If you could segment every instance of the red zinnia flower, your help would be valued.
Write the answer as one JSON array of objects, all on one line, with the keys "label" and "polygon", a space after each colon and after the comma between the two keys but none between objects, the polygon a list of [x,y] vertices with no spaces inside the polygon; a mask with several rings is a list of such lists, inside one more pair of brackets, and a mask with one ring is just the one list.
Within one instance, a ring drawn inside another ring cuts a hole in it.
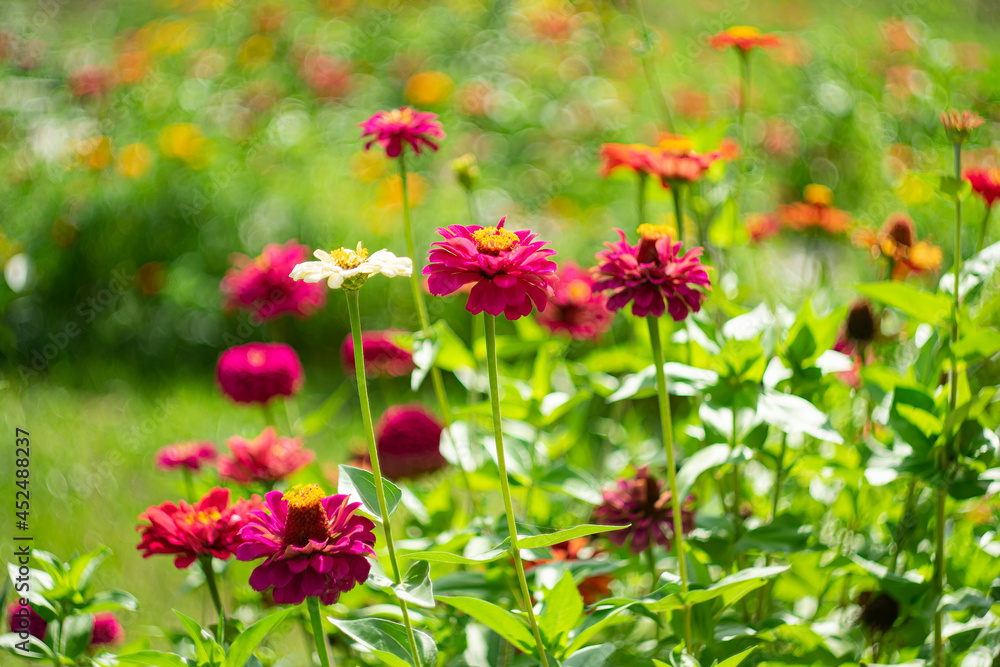
[{"label": "red zinnia flower", "polygon": [[657,148],[644,155],[647,173],[660,178],[664,187],[670,187],[671,183],[685,183],[699,180],[713,163],[722,156],[719,151],[702,154],[695,151],[693,143],[683,135],[660,134]]},{"label": "red zinnia flower", "polygon": [[89,645],[93,647],[121,643],[125,638],[124,629],[115,615],[111,612],[103,612],[94,614],[92,632]]},{"label": "red zinnia flower", "polygon": [[611,325],[614,315],[607,309],[607,296],[594,290],[594,280],[591,275],[574,264],[565,264],[557,272],[558,281],[545,307],[536,313],[535,318],[544,327],[554,333],[567,333],[575,340],[589,340],[598,339]]},{"label": "red zinnia flower", "polygon": [[423,274],[429,276],[428,288],[433,295],[442,296],[455,292],[468,283],[474,283],[466,307],[470,313],[477,314],[484,311],[497,317],[502,313],[511,321],[531,313],[532,305],[543,310],[555,279],[556,264],[547,258],[556,254],[554,250],[544,248],[546,241],[536,241],[537,234],[525,230],[513,232],[504,228],[505,216],[496,227],[452,225],[437,230],[446,240],[433,243],[429,255],[429,264],[423,268]]},{"label": "red zinnia flower", "polygon": [[376,143],[384,148],[388,157],[393,158],[400,156],[405,142],[410,145],[414,152],[420,154],[423,144],[435,151],[439,148],[431,139],[443,139],[445,134],[440,123],[436,121],[437,115],[430,112],[415,111],[405,106],[394,110],[377,112],[359,126],[363,129],[363,137],[372,137],[365,145],[366,150]]},{"label": "red zinnia flower", "polygon": [[7,607],[10,615],[9,625],[12,633],[28,632],[28,634],[40,640],[44,640],[48,624],[42,617],[38,615],[30,605],[22,605],[17,601]]},{"label": "red zinnia flower", "polygon": [[237,268],[230,269],[221,283],[221,290],[226,298],[225,305],[227,309],[241,309],[251,313],[259,323],[277,319],[286,314],[305,318],[324,305],[326,297],[322,286],[292,279],[289,275],[295,266],[308,260],[310,253],[309,247],[291,241],[284,245],[274,244],[267,245],[260,256]]},{"label": "red zinnia flower", "polygon": [[624,168],[639,173],[646,173],[649,165],[649,155],[656,149],[643,144],[630,144],[606,143],[601,146],[599,153],[602,162],[600,173],[602,177],[608,177],[612,172]]},{"label": "red zinnia flower", "polygon": [[235,402],[265,404],[276,396],[292,396],[300,390],[304,379],[301,363],[293,348],[287,345],[278,343],[251,343],[227,349],[220,356],[216,371],[216,379],[223,393]]},{"label": "red zinnia flower", "polygon": [[299,485],[284,494],[273,490],[265,495],[266,508],[252,512],[248,523],[241,532],[242,543],[237,550],[237,559],[248,562],[266,556],[265,561],[254,569],[248,581],[255,591],[263,591],[273,587],[273,600],[279,604],[300,604],[308,596],[318,596],[321,603],[328,605],[336,602],[342,592],[348,591],[367,579],[372,564],[367,558],[374,555],[374,522],[354,513],[361,503],[351,503],[348,495],[336,495],[324,498],[318,485]]},{"label": "red zinnia flower", "polygon": [[207,441],[197,442],[192,441],[174,444],[163,447],[156,453],[155,460],[157,466],[166,471],[178,469],[185,469],[191,472],[198,472],[204,464],[208,464],[215,461],[217,453],[213,443]]},{"label": "red zinnia flower", "polygon": [[255,440],[248,440],[239,436],[233,436],[227,442],[232,456],[221,456],[218,461],[218,467],[221,477],[245,485],[256,483],[272,483],[283,479],[300,470],[313,461],[315,456],[312,451],[303,449],[304,444],[300,438],[279,437],[273,427],[267,427]]},{"label": "red zinnia flower", "polygon": [[414,404],[393,406],[386,410],[375,427],[376,437],[376,445],[383,474],[393,480],[418,477],[438,470],[449,464],[440,451],[440,445],[443,426],[441,422],[422,406]]},{"label": "red zinnia flower", "polygon": [[709,44],[713,47],[720,50],[730,47],[735,47],[745,54],[756,47],[762,48],[770,48],[778,46],[781,42],[777,35],[761,33],[758,28],[747,26],[734,26],[709,37]]},{"label": "red zinnia flower", "polygon": [[[589,537],[579,537],[566,542],[558,543],[548,547],[553,556],[551,559],[527,560],[523,561],[524,569],[528,571],[542,565],[557,562],[565,562],[569,561],[584,562],[603,552],[591,547]],[[584,578],[577,586],[585,605],[590,605],[611,595],[610,584],[614,579],[610,574],[597,574]],[[591,551],[584,555],[584,551]]]},{"label": "red zinnia flower", "polygon": [[[620,547],[630,540],[630,549],[635,555],[648,550],[651,538],[664,547],[671,548],[674,532],[671,490],[664,490],[662,482],[649,475],[647,466],[638,469],[634,478],[618,480],[613,487],[604,489],[602,493],[604,501],[593,513],[598,522],[608,525],[630,524],[628,527],[605,534],[610,541]],[[693,496],[689,496],[682,505],[682,530],[686,535],[694,526]]]},{"label": "red zinnia flower", "polygon": [[[416,368],[410,352],[394,342],[394,337],[408,332],[396,330],[385,330],[383,331],[362,331],[362,341],[365,370],[368,377],[400,377],[408,375]],[[356,371],[355,365],[353,337],[349,333],[343,341],[340,351],[343,370],[345,374],[353,376]]]},{"label": "red zinnia flower", "polygon": [[628,243],[624,231],[617,229],[621,241],[605,244],[607,249],[597,253],[599,280],[593,287],[597,291],[612,290],[607,306],[614,312],[632,302],[632,313],[640,318],[649,315],[660,317],[667,309],[675,321],[682,321],[692,311],[697,312],[711,287],[707,272],[698,258],[703,252],[702,248],[693,248],[680,257],[681,243],[672,242],[669,227],[643,224],[639,230],[641,242],[634,246]]},{"label": "red zinnia flower", "polygon": [[1000,169],[979,167],[966,169],[963,174],[963,178],[970,183],[973,191],[982,198],[988,208],[991,208],[995,201],[1000,198]]},{"label": "red zinnia flower", "polygon": [[851,217],[848,212],[832,207],[833,195],[831,190],[825,186],[813,184],[805,187],[803,195],[805,201],[781,206],[778,213],[784,225],[797,231],[820,230],[833,234],[845,233],[851,225]]},{"label": "red zinnia flower", "polygon": [[233,555],[239,542],[239,532],[248,519],[248,512],[261,506],[260,496],[254,495],[249,500],[241,499],[230,505],[230,489],[216,487],[193,505],[181,500],[176,504],[169,502],[151,506],[137,518],[150,522],[136,527],[141,533],[141,541],[137,548],[142,551],[144,559],[156,554],[175,555],[174,564],[178,569],[186,568],[201,556],[210,556],[224,560]]}]

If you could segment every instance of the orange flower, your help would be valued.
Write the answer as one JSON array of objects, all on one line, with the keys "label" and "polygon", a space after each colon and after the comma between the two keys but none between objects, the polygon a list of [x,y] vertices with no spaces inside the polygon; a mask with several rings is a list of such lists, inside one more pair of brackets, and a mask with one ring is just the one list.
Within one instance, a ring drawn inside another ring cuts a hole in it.
[{"label": "orange flower", "polygon": [[782,230],[781,220],[775,214],[765,214],[757,213],[749,216],[745,222],[745,226],[751,242],[757,243],[777,234]]},{"label": "orange flower", "polygon": [[959,144],[965,143],[972,131],[980,127],[985,123],[984,119],[974,112],[967,110],[960,111],[953,109],[941,114],[939,118],[945,129],[950,141]]},{"label": "orange flower", "polygon": [[152,151],[146,144],[140,143],[133,143],[122,148],[118,155],[116,167],[118,172],[122,175],[134,179],[139,178],[148,171],[152,163],[153,156]]},{"label": "orange flower", "polygon": [[733,26],[710,37],[709,44],[713,47],[720,50],[730,47],[735,47],[744,55],[756,47],[762,48],[772,48],[780,45],[781,41],[775,34],[762,34],[758,28],[746,26]]},{"label": "orange flower", "polygon": [[404,87],[404,95],[409,102],[417,106],[425,107],[438,105],[445,101],[451,93],[454,86],[453,80],[446,74],[436,71],[428,71],[415,74],[409,78]]},{"label": "orange flower", "polygon": [[101,170],[107,167],[112,161],[112,147],[110,137],[99,135],[85,140],[72,142],[73,148],[79,165],[94,170]]},{"label": "orange flower", "polygon": [[118,55],[116,62],[116,72],[117,80],[124,84],[134,84],[143,80],[149,71],[149,54],[145,51],[137,50],[139,51],[127,51]]},{"label": "orange flower", "polygon": [[600,174],[605,178],[615,171],[624,168],[639,173],[648,173],[650,158],[654,151],[652,147],[642,144],[631,144],[605,143],[600,148],[599,155],[602,161]]},{"label": "orange flower", "polygon": [[781,206],[778,213],[783,225],[799,231],[805,231],[815,229],[832,234],[839,234],[847,231],[851,222],[851,217],[849,213],[832,206],[833,194],[831,190],[821,185],[811,184],[804,189],[804,201]]},{"label": "orange flower", "polygon": [[914,223],[906,213],[896,212],[889,216],[878,233],[863,228],[856,231],[852,239],[855,245],[869,249],[873,258],[885,257],[889,260],[891,268],[890,273],[892,280],[902,280],[912,273],[922,275],[939,269],[943,258],[941,249],[926,241],[917,239]]}]

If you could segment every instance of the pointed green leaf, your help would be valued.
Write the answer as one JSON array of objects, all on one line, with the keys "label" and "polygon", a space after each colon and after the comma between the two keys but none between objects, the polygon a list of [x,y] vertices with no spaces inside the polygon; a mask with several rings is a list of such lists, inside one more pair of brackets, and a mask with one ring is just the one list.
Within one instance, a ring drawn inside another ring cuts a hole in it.
[{"label": "pointed green leaf", "polygon": [[541,611],[538,620],[540,628],[549,645],[560,644],[559,637],[576,626],[583,612],[584,606],[582,598],[570,572],[566,571],[553,588],[545,594]]},{"label": "pointed green leaf", "polygon": [[281,623],[292,610],[292,608],[288,608],[261,619],[241,632],[230,646],[222,667],[243,667],[251,657],[254,651],[264,639],[266,635]]},{"label": "pointed green leaf", "polygon": [[159,651],[149,650],[145,650],[132,653],[116,656],[120,664],[139,665],[145,667],[189,667],[188,663],[182,658],[176,654]]},{"label": "pointed green leaf", "polygon": [[[413,663],[406,629],[403,625],[383,619],[371,618],[356,620],[342,620],[328,617],[329,621],[342,632],[369,650],[383,662],[391,667],[412,667]],[[437,648],[433,638],[420,631],[414,631],[422,665],[429,666],[435,665],[437,661]]]},{"label": "pointed green leaf", "polygon": [[79,610],[82,613],[96,613],[104,611],[117,611],[121,610],[134,611],[138,610],[138,602],[136,598],[128,592],[120,590],[109,590],[100,592],[89,598],[87,604]]},{"label": "pointed green leaf", "polygon": [[410,566],[402,582],[394,588],[398,597],[415,605],[426,608],[431,608],[435,607],[432,581],[430,577],[430,567],[427,561],[420,560]]},{"label": "pointed green leaf", "polygon": [[196,656],[200,662],[208,662],[214,660],[219,657],[224,653],[221,646],[216,642],[215,638],[209,630],[202,628],[198,622],[176,610],[173,610],[174,614],[178,617],[188,635],[192,640],[195,646]]},{"label": "pointed green leaf", "polygon": [[752,653],[758,648],[756,647],[752,647],[719,663],[716,667],[737,667]]},{"label": "pointed green leaf", "polygon": [[533,549],[547,547],[579,537],[619,530],[629,526],[615,526],[587,524],[560,530],[551,533],[534,536],[518,537],[518,549]]},{"label": "pointed green leaf", "polygon": [[508,611],[487,601],[475,598],[456,596],[438,596],[436,599],[465,613],[491,629],[522,651],[528,653],[535,653],[534,641],[530,630],[524,621]]},{"label": "pointed green leaf", "polygon": [[923,322],[934,325],[940,325],[949,317],[951,309],[951,301],[944,294],[933,294],[906,283],[894,281],[888,282],[871,283],[858,285],[856,289],[862,294],[902,312],[918,322]]},{"label": "pointed green leaf", "polygon": [[92,634],[94,616],[87,614],[68,616],[62,621],[59,633],[61,640],[61,653],[74,659],[84,653],[89,645]]},{"label": "pointed green leaf", "polygon": [[[340,473],[338,481],[338,493],[351,495],[353,500],[362,502],[361,510],[375,520],[381,523],[382,519],[378,501],[375,479],[372,472],[342,464],[338,466]],[[400,489],[388,480],[383,478],[383,485],[388,516],[391,516],[399,503],[402,495]]]},{"label": "pointed green leaf", "polygon": [[[12,632],[0,635],[0,649],[5,649],[14,653],[19,657],[23,657],[27,659],[40,660],[44,659],[51,660],[54,655],[50,647],[40,640],[33,636],[29,635],[27,640],[20,639],[20,634]],[[28,654],[24,652],[17,646],[25,641],[27,641],[29,648]]]},{"label": "pointed green leaf", "polygon": [[606,663],[607,659],[616,649],[616,645],[610,642],[584,648],[574,653],[562,663],[562,667],[602,667]]},{"label": "pointed green leaf", "polygon": [[67,578],[67,582],[69,586],[77,590],[83,590],[87,588],[95,571],[111,553],[110,549],[102,546],[94,551],[79,556],[71,561]]},{"label": "pointed green leaf", "polygon": [[701,474],[711,469],[727,463],[730,459],[731,447],[726,444],[719,443],[703,448],[683,461],[682,465],[677,474],[678,497],[685,499]]},{"label": "pointed green leaf", "polygon": [[802,433],[821,440],[838,444],[843,442],[842,438],[830,424],[826,415],[807,400],[794,395],[767,389],[758,396],[757,413],[760,419],[786,433]]},{"label": "pointed green leaf", "polygon": [[431,562],[471,565],[492,562],[500,559],[510,554],[510,538],[506,538],[500,545],[484,552],[470,556],[464,556],[442,551],[434,551],[414,552],[400,555],[404,559],[416,559]]}]

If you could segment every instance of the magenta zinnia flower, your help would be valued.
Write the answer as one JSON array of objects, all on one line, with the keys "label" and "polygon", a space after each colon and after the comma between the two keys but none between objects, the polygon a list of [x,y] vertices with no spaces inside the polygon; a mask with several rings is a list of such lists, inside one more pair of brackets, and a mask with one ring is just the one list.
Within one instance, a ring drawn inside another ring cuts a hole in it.
[{"label": "magenta zinnia flower", "polygon": [[473,282],[466,308],[470,313],[477,314],[484,311],[494,316],[505,315],[509,321],[529,314],[533,306],[543,309],[556,279],[556,264],[547,258],[557,253],[544,247],[547,242],[535,240],[538,235],[528,231],[511,231],[504,228],[505,216],[496,227],[452,225],[437,230],[446,240],[433,243],[429,255],[429,262],[422,272],[429,277],[428,288],[432,294],[439,296],[450,294]]},{"label": "magenta zinnia flower", "polygon": [[[604,503],[593,511],[596,522],[608,525],[631,524],[626,528],[607,533],[607,538],[613,543],[620,547],[630,540],[630,550],[637,555],[649,548],[651,539],[669,549],[672,545],[674,530],[671,490],[665,490],[661,481],[649,475],[648,467],[644,466],[637,470],[634,478],[618,480],[615,485],[602,491]],[[686,535],[694,526],[693,496],[688,496],[682,504],[682,530]]]},{"label": "magenta zinnia flower", "polygon": [[165,471],[183,469],[193,472],[198,472],[203,465],[209,464],[215,461],[217,453],[213,443],[207,441],[197,442],[193,441],[169,445],[160,449],[155,456],[155,461],[158,467]]},{"label": "magenta zinnia flower", "polygon": [[193,505],[182,500],[177,503],[167,502],[150,507],[138,517],[141,523],[136,529],[141,532],[141,541],[137,548],[142,552],[144,559],[156,554],[175,555],[174,564],[178,569],[186,568],[201,556],[208,556],[225,560],[234,554],[239,541],[239,532],[247,520],[248,512],[261,506],[261,498],[255,494],[249,500],[241,499],[230,505],[230,489],[215,487]]},{"label": "magenta zinnia flower", "polygon": [[414,478],[441,469],[447,465],[447,461],[440,452],[440,444],[443,427],[442,423],[426,409],[419,404],[393,406],[386,410],[375,427],[376,443],[383,474],[392,480]]},{"label": "magenta zinnia flower", "polygon": [[1000,169],[992,168],[975,167],[966,169],[963,174],[963,178],[970,183],[973,191],[982,198],[988,209],[991,208],[996,200],[1000,199]]},{"label": "magenta zinnia flower", "polygon": [[268,427],[253,441],[235,435],[227,441],[232,456],[221,456],[218,461],[218,468],[221,477],[245,485],[256,483],[272,483],[283,479],[300,470],[313,461],[315,456],[312,451],[303,449],[304,443],[298,438],[278,436],[274,427]]},{"label": "magenta zinnia flower", "polygon": [[649,315],[660,317],[667,310],[675,321],[682,321],[691,312],[697,312],[711,287],[707,271],[698,258],[704,252],[699,246],[680,256],[682,244],[673,242],[670,234],[672,230],[665,226],[642,225],[639,231],[642,240],[635,247],[628,243],[624,231],[617,229],[621,241],[614,243],[606,243],[607,249],[597,253],[599,278],[593,288],[598,291],[609,290],[613,292],[608,301],[608,307],[615,312],[632,302],[632,313],[640,318]]},{"label": "magenta zinnia flower", "polygon": [[115,615],[111,612],[102,612],[94,615],[90,646],[93,647],[120,643],[125,637],[123,627]]},{"label": "magenta zinnia flower", "polygon": [[441,125],[436,119],[437,115],[430,112],[415,111],[409,107],[405,106],[391,111],[379,111],[359,125],[363,130],[363,137],[372,137],[364,146],[367,151],[373,144],[377,143],[384,148],[388,157],[393,158],[400,156],[405,142],[419,155],[421,147],[425,145],[436,152],[438,145],[431,139],[443,139],[445,134]]},{"label": "magenta zinnia flower", "polygon": [[310,258],[310,248],[291,240],[286,245],[270,244],[265,247],[261,255],[239,267],[229,270],[221,283],[226,309],[240,309],[251,313],[257,322],[266,322],[288,315],[303,318],[312,314],[325,303],[325,292],[320,285],[293,280],[289,275],[294,267]]},{"label": "magenta zinnia flower", "polygon": [[287,492],[271,491],[265,495],[267,510],[252,511],[249,523],[241,531],[242,544],[237,548],[237,558],[243,562],[265,557],[265,561],[254,569],[248,581],[255,591],[263,591],[273,587],[273,600],[279,604],[300,604],[306,597],[317,596],[323,604],[334,604],[342,592],[346,592],[367,579],[372,564],[367,558],[374,555],[374,522],[354,513],[361,503],[351,503],[348,495],[324,496],[318,485],[298,485]]},{"label": "magenta zinnia flower", "polygon": [[293,348],[282,343],[250,343],[230,348],[223,352],[218,361],[216,372],[217,381],[224,394],[237,403],[252,403],[265,404],[276,396],[290,396],[296,394],[301,388],[304,378],[302,366]]},{"label": "magenta zinnia flower", "polygon": [[26,632],[30,635],[40,640],[44,640],[48,624],[42,617],[38,615],[30,605],[22,605],[18,602],[15,602],[7,607],[10,615],[9,625],[12,633],[17,633]]},{"label": "magenta zinnia flower", "polygon": [[[409,375],[416,367],[409,351],[395,343],[394,337],[408,332],[396,330],[385,330],[383,331],[362,331],[363,354],[366,376],[371,377],[398,377]],[[345,337],[340,350],[342,365],[345,374],[352,375],[356,372],[355,365],[353,337],[349,334]]]},{"label": "magenta zinnia flower", "polygon": [[558,279],[553,292],[544,308],[539,310],[535,316],[536,320],[552,333],[567,333],[575,340],[595,340],[611,326],[613,315],[607,308],[607,296],[594,290],[594,280],[591,275],[574,264],[565,264],[557,272]]}]

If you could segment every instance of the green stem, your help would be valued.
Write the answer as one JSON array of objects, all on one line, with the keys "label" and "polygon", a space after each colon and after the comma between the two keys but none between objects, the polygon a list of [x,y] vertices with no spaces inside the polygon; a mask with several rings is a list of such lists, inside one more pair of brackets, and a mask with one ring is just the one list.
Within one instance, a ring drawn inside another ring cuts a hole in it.
[{"label": "green stem", "polygon": [[678,239],[683,245],[685,238],[682,198],[682,186],[676,181],[671,184],[671,189],[678,235]]},{"label": "green stem", "polygon": [[511,548],[525,608],[535,640],[541,663],[544,667],[548,667],[547,656],[533,608],[533,599],[528,587],[519,550],[516,523],[512,504],[504,452],[498,377],[495,332],[495,316],[484,312],[486,349],[490,387],[493,422],[500,482],[511,543]]},{"label": "green stem", "polygon": [[661,86],[652,55],[652,42],[642,6],[642,0],[632,0],[632,6],[640,25],[642,44],[642,54],[640,59],[646,79],[652,95],[660,109],[667,131],[673,133],[674,124],[671,113]]},{"label": "green stem", "polygon": [[[734,462],[731,472],[733,491],[731,548],[738,566],[742,570],[742,555],[736,552],[736,545],[741,537],[742,529],[742,518],[740,513],[741,509],[742,493],[741,471],[739,463]],[[738,444],[738,409],[734,406],[732,410],[732,430],[731,447],[734,453]]]},{"label": "green stem", "polygon": [[[740,146],[740,152],[737,164],[737,195],[736,202],[739,209],[743,209],[747,162],[750,152],[746,122],[746,111],[749,103],[751,80],[750,56],[748,52],[737,49],[738,57],[740,61],[741,76],[740,99],[738,111],[738,131]],[[736,228],[739,216],[732,216],[732,238],[736,238]]]},{"label": "green stem", "polygon": [[656,561],[655,552],[656,540],[651,539],[646,553],[650,572],[652,577],[651,592],[656,590],[659,577],[656,567]]},{"label": "green stem", "polygon": [[638,225],[640,226],[646,223],[646,182],[648,177],[645,172],[637,172],[638,185],[637,196],[637,211]]},{"label": "green stem", "polygon": [[331,663],[327,641],[326,634],[323,629],[320,611],[319,599],[314,596],[309,596],[306,600],[307,605],[311,622],[313,637],[315,644],[321,667],[330,667]]},{"label": "green stem", "polygon": [[[410,280],[413,299],[422,332],[428,332],[430,325],[421,282],[421,264],[416,253],[408,197],[408,183],[404,151],[399,155],[399,164],[401,183],[404,232],[408,255],[413,264]],[[445,431],[451,436],[452,414],[441,372],[437,365],[432,365],[430,372],[433,388],[438,402]],[[450,438],[455,448],[456,460],[472,507],[473,515],[480,515],[477,501],[467,473],[461,462],[461,455],[454,438]]]},{"label": "green stem", "polygon": [[[773,491],[772,506],[769,518],[769,523],[773,523],[776,519],[780,500],[782,486],[784,481],[785,467],[784,463],[787,450],[787,434],[783,434],[776,466],[776,473]],[[759,597],[755,617],[758,622],[763,618],[765,613],[769,611],[769,599],[773,580],[765,584]],[[771,562],[771,556],[769,552],[765,558],[765,566],[769,566]]]},{"label": "green stem", "polygon": [[271,426],[277,428],[276,420],[275,419],[273,410],[270,403],[265,403],[261,405],[261,409],[263,414],[266,426]]},{"label": "green stem", "polygon": [[979,239],[977,243],[976,253],[981,252],[984,246],[990,216],[992,208],[991,206],[987,205],[981,227]]},{"label": "green stem", "polygon": [[192,477],[190,470],[186,469],[183,469],[183,476],[186,494],[190,502],[195,502],[196,498]]},{"label": "green stem", "polygon": [[[381,519],[394,578],[394,583],[398,585],[401,581],[401,576],[390,527],[390,518],[385,497],[384,484],[375,439],[368,394],[364,363],[359,306],[359,292],[355,290],[345,290],[351,325],[353,339],[357,382],[363,422],[366,434],[369,454]],[[416,667],[422,667],[414,633],[405,601],[396,597],[399,605]]]},{"label": "green stem", "polygon": [[[647,319],[654,361],[657,384],[657,392],[663,439],[667,462],[668,484],[671,491],[671,504],[673,516],[674,531],[673,540],[683,594],[687,595],[688,587],[686,561],[683,543],[683,524],[680,498],[677,493],[676,470],[674,452],[673,431],[666,377],[664,371],[664,360],[658,318],[650,315]],[[693,655],[693,646],[690,627],[691,610],[690,606],[685,606],[685,643],[688,654]]]},{"label": "green stem", "polygon": [[217,616],[225,617],[224,607],[223,606],[212,566],[212,556],[203,556],[199,558],[199,563],[204,575]]},{"label": "green stem", "polygon": [[902,515],[896,529],[894,538],[895,548],[890,560],[888,568],[889,573],[894,573],[896,569],[899,555],[902,551],[904,547],[904,543],[914,521],[913,514],[916,495],[916,478],[911,476],[908,486],[907,493]]},{"label": "green stem", "polygon": [[467,205],[470,224],[474,225],[478,224],[478,216],[476,213],[476,208],[474,198],[474,194],[472,188],[465,189],[466,195]]}]

